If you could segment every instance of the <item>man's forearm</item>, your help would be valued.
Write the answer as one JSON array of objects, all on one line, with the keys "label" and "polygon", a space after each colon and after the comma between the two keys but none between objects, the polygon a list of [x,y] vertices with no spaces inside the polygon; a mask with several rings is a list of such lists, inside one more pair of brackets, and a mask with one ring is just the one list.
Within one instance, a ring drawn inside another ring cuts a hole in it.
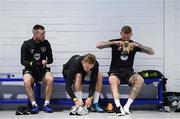
[{"label": "man's forearm", "polygon": [[97,48],[101,49],[110,47],[111,43],[109,40],[109,42],[107,41],[101,41],[97,43],[96,46]]},{"label": "man's forearm", "polygon": [[142,51],[142,52],[146,53],[150,55],[153,55],[154,54],[154,50],[151,48],[147,46],[144,46],[140,44],[138,44],[138,46]]}]

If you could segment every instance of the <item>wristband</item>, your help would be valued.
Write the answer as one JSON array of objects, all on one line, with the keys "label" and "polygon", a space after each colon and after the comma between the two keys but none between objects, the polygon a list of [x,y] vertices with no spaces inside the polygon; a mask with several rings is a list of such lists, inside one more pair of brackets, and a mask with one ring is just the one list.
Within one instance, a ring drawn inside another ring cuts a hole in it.
[{"label": "wristband", "polygon": [[89,96],[89,99],[90,97],[93,101],[93,96]]},{"label": "wristband", "polygon": [[75,103],[78,99],[79,98],[74,98],[73,100]]}]

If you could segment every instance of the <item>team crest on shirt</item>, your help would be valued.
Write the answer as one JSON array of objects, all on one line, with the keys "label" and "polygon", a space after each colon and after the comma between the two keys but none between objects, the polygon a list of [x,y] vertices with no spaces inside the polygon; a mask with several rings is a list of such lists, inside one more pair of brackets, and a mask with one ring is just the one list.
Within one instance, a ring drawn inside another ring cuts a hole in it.
[{"label": "team crest on shirt", "polygon": [[41,47],[41,52],[46,52],[46,47]]}]

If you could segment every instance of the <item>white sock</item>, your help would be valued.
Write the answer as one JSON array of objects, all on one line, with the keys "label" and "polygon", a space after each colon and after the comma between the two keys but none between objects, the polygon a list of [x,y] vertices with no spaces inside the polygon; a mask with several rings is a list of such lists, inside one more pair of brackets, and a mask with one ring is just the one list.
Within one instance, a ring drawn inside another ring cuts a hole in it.
[{"label": "white sock", "polygon": [[50,101],[49,100],[45,100],[44,106],[49,105]]},{"label": "white sock", "polygon": [[37,106],[37,105],[36,101],[33,101],[31,102],[32,106]]},{"label": "white sock", "polygon": [[120,99],[114,99],[114,100],[116,107],[120,107],[121,106]]},{"label": "white sock", "polygon": [[95,90],[93,97],[94,97],[93,102],[93,104],[98,103],[100,95],[100,92],[96,92]]},{"label": "white sock", "polygon": [[79,92],[75,92],[75,96],[80,100],[82,100],[82,91],[77,91]]},{"label": "white sock", "polygon": [[128,98],[128,99],[124,107],[124,108],[129,109],[129,108],[133,102],[134,100],[130,98]]}]

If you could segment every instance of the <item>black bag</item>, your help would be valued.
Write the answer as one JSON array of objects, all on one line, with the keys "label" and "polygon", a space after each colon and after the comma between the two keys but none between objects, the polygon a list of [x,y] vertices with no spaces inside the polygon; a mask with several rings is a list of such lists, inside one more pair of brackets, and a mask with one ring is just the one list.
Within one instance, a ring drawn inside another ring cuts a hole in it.
[{"label": "black bag", "polygon": [[144,78],[161,78],[162,79],[163,91],[166,91],[166,87],[167,81],[169,79],[165,78],[165,77],[160,71],[156,70],[144,70],[140,72],[137,73],[139,74]]}]

